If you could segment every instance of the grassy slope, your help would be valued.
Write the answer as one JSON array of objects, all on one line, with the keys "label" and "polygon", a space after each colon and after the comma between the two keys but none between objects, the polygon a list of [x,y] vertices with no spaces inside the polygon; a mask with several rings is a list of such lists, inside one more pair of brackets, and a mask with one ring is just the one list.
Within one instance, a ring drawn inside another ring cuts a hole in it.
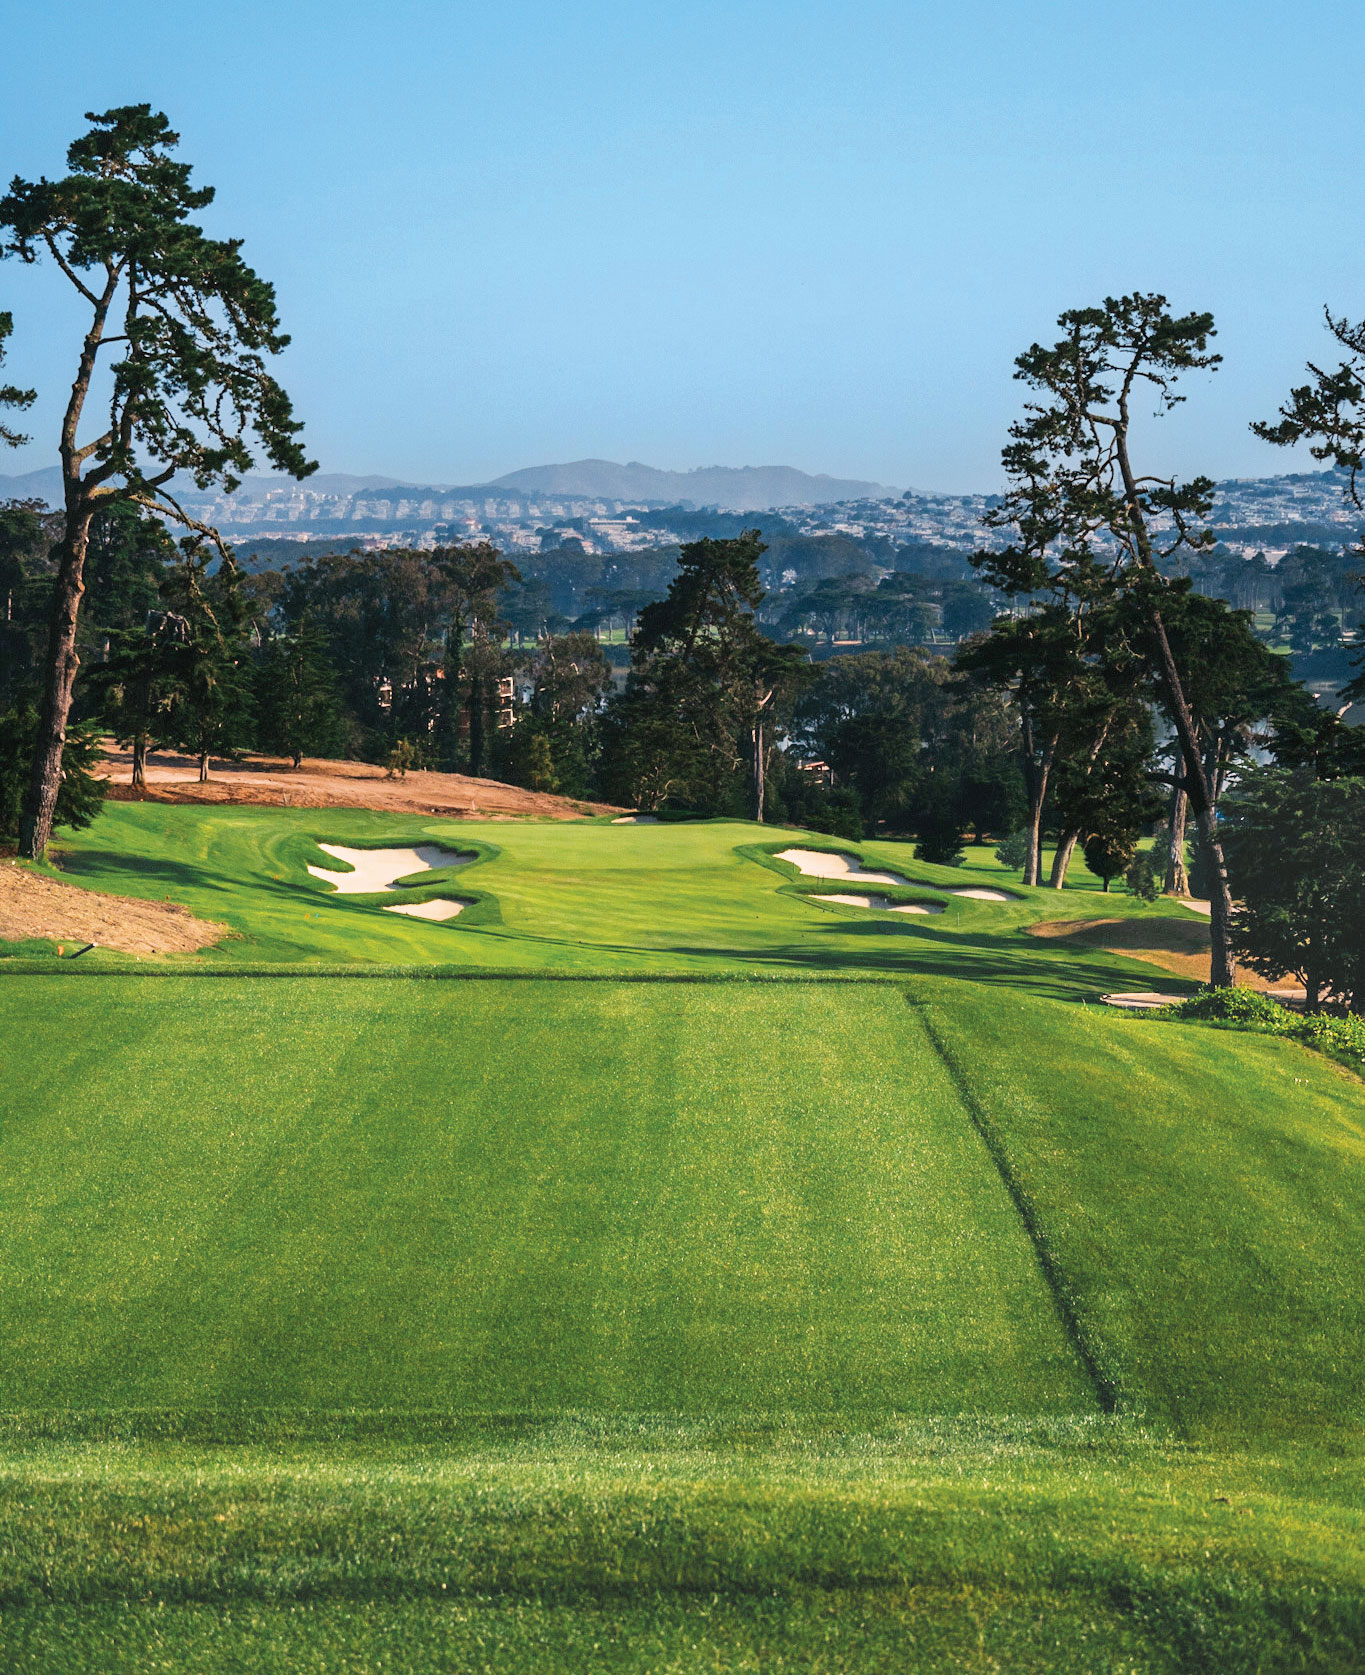
[{"label": "grassy slope", "polygon": [[518,1434],[453,1433],[442,1442],[346,1437],[224,1447],[188,1440],[136,1446],[74,1437],[39,1445],[12,1430],[0,1445],[0,1474],[20,1492],[0,1496],[0,1599],[10,1670],[347,1670],[854,1669],[1229,1672],[1354,1669],[1363,1638],[1360,1555],[1365,1525],[1358,1475],[1337,1480],[1294,1460],[1253,1462],[1160,1445],[1100,1424],[890,1427],[865,1437],[639,1425],[529,1428]]},{"label": "grassy slope", "polygon": [[[1125,894],[1102,895],[1082,866],[1072,870],[1076,889],[1023,891],[982,849],[960,870],[917,863],[908,843],[847,845],[926,884],[906,894],[947,903],[943,916],[918,920],[807,900],[837,886],[799,878],[791,867],[759,864],[742,849],[802,842],[800,835],[733,821],[634,827],[599,823],[460,823],[404,819],[362,811],[108,805],[92,829],[73,838],[63,863],[67,880],[107,891],[178,901],[201,916],[232,924],[239,935],[189,963],[327,961],[572,970],[782,970],[807,974],[922,971],[1029,987],[1054,996],[1095,996],[1111,988],[1185,987],[1147,965],[1102,952],[1056,946],[1021,934],[1040,917],[1189,915],[1167,902],[1148,908]],[[455,874],[452,893],[485,895],[494,904],[440,926],[386,913],[377,900],[339,896],[305,872],[306,861],[326,862],[312,846],[317,838],[346,842],[475,841],[498,853]],[[1020,900],[1007,904],[966,901],[941,894],[946,888],[985,885],[1018,891]],[[806,840],[837,848],[827,837]]]},{"label": "grassy slope", "polygon": [[960,1081],[996,1132],[1126,1400],[1200,1437],[1306,1434],[1318,1427],[1358,1435],[1365,1418],[1365,1098],[1360,1079],[1292,1042],[1075,1009],[964,985],[945,985],[926,994]]},{"label": "grassy slope", "polygon": [[889,1411],[1066,1410],[1092,1405],[1019,1222],[939,1060],[898,990],[888,987],[341,983],[322,980],[162,982],[28,978],[0,986],[6,1036],[40,1072],[5,1075],[0,1103],[0,1168],[13,1196],[4,1239],[0,1342],[9,1407],[281,1405],[515,1410],[840,1412],[848,1421]]},{"label": "grassy slope", "polygon": [[[545,984],[12,978],[0,996],[0,1165],[8,1188],[1,1274],[0,1663],[17,1671],[572,1669],[1356,1670],[1365,1656],[1362,1400],[1361,1084],[1293,1044],[1087,1012],[1043,998],[1150,985],[1150,968],[1050,953],[1011,929],[1042,912],[1082,916],[1071,893],[904,931],[792,901],[779,874],[734,853],[754,828],[502,827],[479,831],[503,853],[467,878],[497,895],[503,918],[457,934],[461,960],[556,965],[908,971],[902,986]],[[259,812],[154,810],[204,827],[127,832],[133,882],[213,914],[243,863],[257,958],[446,959],[450,933],[323,898],[301,941],[295,887],[268,877],[270,844],[298,860],[307,832]],[[976,1118],[1045,1238],[1054,1274],[1122,1400],[1118,1417],[1099,1417]],[[318,837],[456,837],[467,828],[327,814]],[[587,897],[639,912],[611,948],[581,909]],[[88,881],[110,889],[120,875],[97,826]],[[480,1419],[468,1411],[511,1407],[574,1418]],[[896,845],[862,851],[927,877]]]}]

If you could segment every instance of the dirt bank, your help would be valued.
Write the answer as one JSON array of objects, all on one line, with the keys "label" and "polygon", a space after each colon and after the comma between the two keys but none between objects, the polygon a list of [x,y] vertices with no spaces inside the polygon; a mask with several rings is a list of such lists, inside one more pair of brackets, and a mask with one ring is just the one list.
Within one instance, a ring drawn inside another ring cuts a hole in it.
[{"label": "dirt bank", "polygon": [[611,805],[583,802],[464,775],[410,770],[404,778],[387,779],[384,769],[371,764],[306,758],[296,771],[286,759],[252,756],[237,763],[212,761],[209,781],[200,784],[195,759],[170,753],[157,753],[148,758],[145,791],[132,789],[130,752],[110,748],[105,754],[101,770],[110,783],[111,799],[208,804],[238,804],[313,808],[352,807],[398,813],[436,815],[462,819],[574,819],[622,812]]},{"label": "dirt bank", "polygon": [[97,946],[135,953],[190,952],[216,942],[229,933],[229,926],[200,920],[179,905],[113,896],[64,884],[9,861],[0,861],[0,941],[47,939],[77,947],[93,941]]},{"label": "dirt bank", "polygon": [[[1078,947],[1095,948],[1144,961],[1176,975],[1196,981],[1208,982],[1210,971],[1210,929],[1207,920],[1163,918],[1106,919],[1047,921],[1029,926],[1030,934],[1041,938],[1065,940]],[[1236,979],[1241,986],[1297,995],[1293,978],[1267,979],[1239,966]]]}]

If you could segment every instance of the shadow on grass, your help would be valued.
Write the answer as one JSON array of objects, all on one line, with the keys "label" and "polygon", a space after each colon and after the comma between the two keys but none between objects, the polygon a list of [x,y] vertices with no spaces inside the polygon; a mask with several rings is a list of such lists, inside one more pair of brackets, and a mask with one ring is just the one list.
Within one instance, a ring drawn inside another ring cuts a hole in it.
[{"label": "shadow on grass", "polygon": [[65,851],[61,857],[60,876],[73,881],[82,880],[97,889],[103,881],[116,891],[130,887],[124,881],[135,878],[165,892],[200,891],[231,894],[242,900],[244,910],[249,910],[249,897],[244,897],[244,890],[298,899],[303,892],[313,899],[337,900],[338,892],[315,884],[311,879],[294,880],[257,874],[245,882],[240,875],[217,872],[195,864],[163,857],[151,857],[97,850]]}]

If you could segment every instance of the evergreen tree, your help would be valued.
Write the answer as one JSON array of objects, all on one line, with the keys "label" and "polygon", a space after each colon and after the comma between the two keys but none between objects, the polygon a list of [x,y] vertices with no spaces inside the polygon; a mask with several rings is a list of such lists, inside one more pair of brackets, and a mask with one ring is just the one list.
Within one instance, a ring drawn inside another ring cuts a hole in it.
[{"label": "evergreen tree", "polygon": [[208,574],[209,560],[200,540],[192,538],[182,543],[182,557],[170,574],[164,592],[178,626],[168,656],[171,702],[167,726],[169,741],[197,757],[200,782],[207,781],[210,755],[236,756],[249,747],[252,740],[253,713],[249,665],[251,623],[242,598],[239,573],[230,561],[214,575]]},{"label": "evergreen tree", "polygon": [[[51,255],[86,314],[60,433],[59,455],[63,480],[63,531],[54,578],[30,788],[22,822],[21,851],[40,859],[48,841],[62,778],[62,749],[79,661],[78,634],[92,519],[118,501],[151,509],[184,526],[194,527],[170,491],[177,471],[231,490],[253,463],[246,439],[254,432],[275,468],[301,478],[313,469],[301,449],[288,397],[266,368],[266,356],[284,349],[272,289],[241,260],[240,241],[211,238],[188,218],[212,202],[213,189],[192,187],[189,168],[171,155],[179,141],[166,119],[144,103],[88,116],[93,128],[69,147],[64,179],[14,180],[0,204],[4,251],[32,264]],[[83,439],[81,428],[95,399],[105,404],[93,435]],[[101,349],[117,344],[120,358],[100,363]],[[97,363],[109,381],[96,380]]]},{"label": "evergreen tree", "polygon": [[299,769],[304,755],[326,757],[339,755],[343,747],[343,726],[340,699],[325,636],[306,618],[293,632],[270,637],[255,668],[254,693],[257,748],[289,757],[294,768]]},{"label": "evergreen tree", "polygon": [[765,549],[755,529],[731,539],[707,538],[682,546],[676,574],[664,599],[645,606],[639,614],[626,689],[612,702],[604,719],[604,772],[611,795],[634,806],[653,809],[669,801],[707,813],[747,811],[761,818],[772,720],[799,680],[807,658],[798,648],[774,646],[759,630],[755,613],[764,596],[757,565]]},{"label": "evergreen tree", "polygon": [[1305,985],[1310,1008],[1330,998],[1353,1012],[1365,1013],[1365,778],[1317,779],[1309,771],[1257,766],[1243,771],[1226,807],[1225,846],[1238,901],[1233,920],[1234,943],[1245,964],[1266,977],[1295,974]]}]

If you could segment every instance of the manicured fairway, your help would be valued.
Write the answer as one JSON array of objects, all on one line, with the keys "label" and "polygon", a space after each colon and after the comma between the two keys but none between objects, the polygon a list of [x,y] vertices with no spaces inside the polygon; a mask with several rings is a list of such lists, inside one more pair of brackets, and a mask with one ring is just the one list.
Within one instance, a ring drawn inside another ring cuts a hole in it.
[{"label": "manicured fairway", "polygon": [[49,977],[0,982],[5,1052],[0,1109],[0,1160],[9,1206],[0,1240],[0,1348],[8,1407],[266,1407],[821,1413],[1091,1411],[1095,1403],[1008,1194],[915,1012],[893,986],[447,982]]},{"label": "manicured fairway", "polygon": [[[1077,913],[1045,892],[917,925],[813,906],[747,827],[400,826],[373,816],[127,808],[121,857],[98,825],[73,876],[182,900],[207,917],[237,917],[244,937],[187,972],[0,964],[0,1670],[17,1675],[369,1675],[882,1671],[1132,1675],[1353,1675],[1365,1663],[1365,1085],[1299,1044],[1075,1004],[1151,970],[1102,954],[1057,953],[1022,932],[1041,912]],[[484,903],[470,927],[422,925],[297,883],[315,838],[481,845],[458,890]],[[935,882],[899,845],[867,845],[867,860]],[[613,905],[613,941],[580,903]],[[483,962],[530,974],[439,975]],[[988,866],[936,882],[1000,884]],[[283,970],[311,958],[349,976]],[[233,973],[248,954],[276,976]]]},{"label": "manicured fairway", "polygon": [[[813,899],[831,888],[765,856],[799,841],[830,847],[834,840],[735,821],[626,826],[602,822],[458,822],[393,817],[363,811],[111,804],[88,832],[73,835],[61,862],[66,880],[106,891],[179,902],[202,917],[232,925],[232,938],[187,960],[190,964],[341,963],[549,970],[783,971],[810,975],[920,972],[1025,988],[1057,997],[1095,997],[1108,990],[1152,987],[1154,968],[1120,956],[1038,940],[1025,932],[1036,920],[1108,915],[1189,920],[1188,910],[1166,902],[1150,908],[1124,893],[1103,897],[1082,867],[1074,873],[1077,889],[1024,891],[980,848],[960,870],[916,862],[911,844],[884,842],[856,846],[868,859],[916,881],[903,895],[939,903],[946,911],[929,919],[876,913]],[[445,924],[429,924],[384,911],[394,898],[338,895],[307,872],[308,862],[326,864],[317,842],[476,847],[484,858],[454,875],[448,893],[480,897],[480,905]],[[1016,893],[1008,903],[972,901],[946,892],[982,886]],[[130,957],[96,953],[93,962],[128,963]],[[1189,987],[1162,973],[1162,986]]]},{"label": "manicured fairway", "polygon": [[1125,1403],[1204,1438],[1306,1435],[1317,1429],[1358,1437],[1365,1426],[1365,1088],[1358,1077],[1288,1041],[1078,1009],[965,985],[943,985],[928,996],[927,1015],[968,1095],[987,1116],[1036,1212],[1060,1270]]}]

